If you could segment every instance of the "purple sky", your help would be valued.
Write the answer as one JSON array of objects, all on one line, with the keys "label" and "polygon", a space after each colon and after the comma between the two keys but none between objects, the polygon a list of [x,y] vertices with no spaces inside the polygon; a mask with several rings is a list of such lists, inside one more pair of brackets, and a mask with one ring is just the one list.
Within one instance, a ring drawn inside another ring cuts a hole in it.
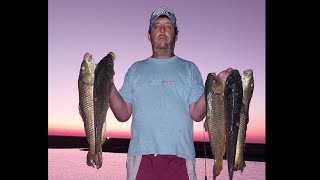
[{"label": "purple sky", "polygon": [[[229,67],[237,68],[241,73],[248,68],[253,69],[255,83],[255,87],[250,106],[250,119],[247,132],[249,141],[265,143],[265,5],[265,1],[257,0],[243,0],[239,1],[233,0],[177,0],[173,1],[157,0],[53,0],[48,0],[48,53],[49,63],[48,120],[49,128],[63,128],[67,131],[73,129],[83,130],[83,125],[78,110],[78,95],[77,82],[80,66],[83,56],[87,52],[91,53],[97,64],[110,50],[116,54],[115,67],[115,85],[119,90],[122,86],[125,73],[133,62],[144,59],[150,56],[152,52],[151,45],[147,37],[147,32],[151,13],[160,6],[166,6],[174,12],[177,18],[177,24],[179,31],[179,35],[175,50],[175,54],[180,57],[195,62],[201,72],[204,82],[209,72],[219,72]],[[122,124],[115,120],[113,114],[109,111],[107,117],[108,124],[107,131],[129,132],[131,120]],[[203,121],[195,123],[195,134],[202,134]]]}]

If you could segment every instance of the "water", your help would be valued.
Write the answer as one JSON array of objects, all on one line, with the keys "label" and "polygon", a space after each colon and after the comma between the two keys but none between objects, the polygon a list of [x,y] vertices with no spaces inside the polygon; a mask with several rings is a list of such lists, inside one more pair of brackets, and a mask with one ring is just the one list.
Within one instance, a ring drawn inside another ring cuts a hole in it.
[{"label": "water", "polygon": [[[86,165],[86,157],[87,151],[83,151],[79,149],[48,149],[48,180],[80,180],[84,179],[97,180],[126,180],[126,160],[127,154],[123,153],[117,153],[103,152],[103,166],[99,169],[95,169]],[[234,172],[233,180],[265,180],[265,162],[246,161],[246,166],[243,172],[239,171]],[[204,180],[205,172],[205,159],[201,158],[196,158],[196,172],[198,180]],[[217,180],[229,180],[228,176],[227,167],[227,163],[224,159],[223,165],[223,169],[220,174],[217,178]],[[207,179],[211,180],[212,178],[213,159],[206,159]]]}]

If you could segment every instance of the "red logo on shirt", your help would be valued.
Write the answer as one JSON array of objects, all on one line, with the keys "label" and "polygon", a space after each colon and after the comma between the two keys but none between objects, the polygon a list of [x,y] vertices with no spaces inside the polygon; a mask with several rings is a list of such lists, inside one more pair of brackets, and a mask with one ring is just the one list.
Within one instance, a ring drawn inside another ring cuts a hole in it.
[{"label": "red logo on shirt", "polygon": [[169,84],[173,84],[173,81],[171,80],[167,80],[166,83]]}]

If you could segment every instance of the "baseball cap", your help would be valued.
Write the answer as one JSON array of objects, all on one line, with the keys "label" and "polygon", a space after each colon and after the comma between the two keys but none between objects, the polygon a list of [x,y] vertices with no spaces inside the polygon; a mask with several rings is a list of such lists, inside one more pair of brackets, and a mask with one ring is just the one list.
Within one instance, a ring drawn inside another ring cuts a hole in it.
[{"label": "baseball cap", "polygon": [[164,6],[161,7],[154,11],[151,15],[149,29],[151,28],[154,23],[157,19],[159,17],[163,15],[167,16],[170,20],[174,27],[177,28],[176,23],[176,18],[173,12],[168,8]]}]

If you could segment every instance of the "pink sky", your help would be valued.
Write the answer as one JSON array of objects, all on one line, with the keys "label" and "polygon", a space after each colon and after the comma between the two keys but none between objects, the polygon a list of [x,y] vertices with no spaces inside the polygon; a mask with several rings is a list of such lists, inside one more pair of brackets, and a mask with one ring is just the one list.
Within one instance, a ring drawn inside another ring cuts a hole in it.
[{"label": "pink sky", "polygon": [[[178,0],[174,1],[154,0],[123,0],[119,1],[115,0],[48,0],[48,58],[49,62],[48,97],[48,135],[65,135],[84,136],[84,128],[78,109],[78,96],[77,81],[81,62],[85,52],[90,52],[97,64],[110,50],[116,53],[115,69],[115,85],[119,90],[123,83],[124,76],[131,64],[138,60],[145,59],[151,55],[151,45],[147,38],[148,23],[152,11],[164,4],[176,14],[179,31],[179,36],[175,50],[176,55],[196,63],[202,75],[204,82],[209,72],[219,72],[229,67],[237,68],[241,73],[248,68],[254,69],[255,87],[250,106],[250,119],[247,132],[247,142],[258,143],[265,143],[265,5],[265,1],[248,0],[236,1],[192,1]],[[121,123],[115,119],[113,113],[109,110],[107,116],[107,132],[110,137],[130,138],[130,126],[131,120]],[[203,121],[194,123],[195,140],[203,141]]]}]

